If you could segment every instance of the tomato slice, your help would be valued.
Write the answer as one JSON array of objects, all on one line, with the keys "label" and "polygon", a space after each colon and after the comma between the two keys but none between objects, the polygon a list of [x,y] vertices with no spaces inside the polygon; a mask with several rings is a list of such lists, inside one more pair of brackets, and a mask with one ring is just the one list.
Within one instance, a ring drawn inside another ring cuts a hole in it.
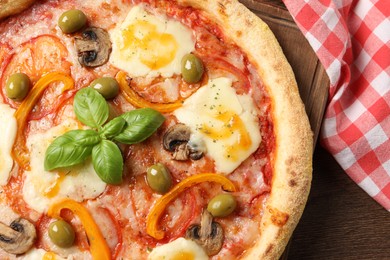
[{"label": "tomato slice", "polygon": [[[6,66],[9,62],[11,57],[11,50],[12,50],[8,45],[2,44],[0,46],[0,78],[2,78],[3,73]],[[0,94],[5,98],[2,90],[4,89],[2,88],[0,88]]]},{"label": "tomato slice", "polygon": [[[28,75],[33,84],[41,78],[41,76],[49,72],[60,72],[70,76],[70,71],[71,63],[66,60],[68,56],[68,52],[65,46],[57,37],[49,35],[41,35],[24,43],[18,48],[14,49],[9,59],[5,60],[6,64],[2,74],[1,75],[1,85],[3,86],[1,90],[4,97],[4,89],[6,81],[11,74],[18,72],[22,72]],[[13,107],[17,107],[17,104],[5,97],[5,101]],[[0,58],[1,56],[1,48],[0,50]],[[1,66],[1,59],[0,64]]]},{"label": "tomato slice", "polygon": [[34,84],[43,74],[50,72],[61,72],[65,74],[70,74],[70,68],[71,64],[66,60],[68,53],[67,49],[57,37],[49,35],[41,35],[22,44],[21,49],[16,49],[13,56],[9,62],[2,78],[5,80],[7,76],[16,72],[22,72],[28,75]]}]

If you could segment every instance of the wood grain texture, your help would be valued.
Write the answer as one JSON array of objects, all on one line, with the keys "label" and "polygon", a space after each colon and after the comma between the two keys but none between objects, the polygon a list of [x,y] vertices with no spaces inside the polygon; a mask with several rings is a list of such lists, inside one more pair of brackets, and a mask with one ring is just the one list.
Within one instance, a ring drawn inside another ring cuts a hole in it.
[{"label": "wood grain texture", "polygon": [[[314,152],[313,181],[309,200],[302,218],[290,242],[288,253],[284,255],[283,259],[298,260],[313,259],[390,260],[390,214],[378,204],[354,183],[337,163],[332,156],[318,144]],[[266,22],[274,32],[294,70],[303,100],[314,132],[319,133],[329,82],[321,65],[305,39],[292,20],[281,0],[240,0]]]},{"label": "wood grain texture", "polygon": [[389,213],[369,196],[349,178],[329,153],[318,145],[315,149],[313,179],[311,193],[303,216],[294,233],[287,259],[294,260],[317,259],[383,260],[390,259],[390,218]]}]

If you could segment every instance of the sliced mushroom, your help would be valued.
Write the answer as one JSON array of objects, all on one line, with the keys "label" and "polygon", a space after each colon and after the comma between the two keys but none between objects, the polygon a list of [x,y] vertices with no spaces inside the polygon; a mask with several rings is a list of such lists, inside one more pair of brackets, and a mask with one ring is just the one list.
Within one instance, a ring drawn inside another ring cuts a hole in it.
[{"label": "sliced mushroom", "polygon": [[201,150],[195,145],[189,143],[191,132],[190,128],[183,124],[177,124],[170,127],[164,135],[163,140],[163,147],[168,151],[173,152],[173,159],[178,160],[186,160],[190,158],[194,160],[199,160],[203,155],[203,151]]},{"label": "sliced mushroom", "polygon": [[207,210],[204,210],[202,214],[201,221],[200,225],[194,225],[190,226],[186,233],[186,237],[194,241],[203,247],[208,256],[212,256],[217,254],[221,249],[223,244],[224,238],[224,234],[223,229],[219,223],[213,221],[212,216]]},{"label": "sliced mushroom", "polygon": [[16,219],[8,226],[0,222],[0,247],[5,251],[12,254],[22,254],[26,252],[31,248],[34,243],[36,239],[36,232],[35,227],[32,223],[27,220],[22,218]]},{"label": "sliced mushroom", "polygon": [[76,51],[77,49],[79,63],[83,66],[88,67],[96,67],[102,65],[107,62],[111,51],[111,44],[109,34],[102,28],[91,27],[86,29],[82,33],[82,37],[76,37],[75,39]]}]

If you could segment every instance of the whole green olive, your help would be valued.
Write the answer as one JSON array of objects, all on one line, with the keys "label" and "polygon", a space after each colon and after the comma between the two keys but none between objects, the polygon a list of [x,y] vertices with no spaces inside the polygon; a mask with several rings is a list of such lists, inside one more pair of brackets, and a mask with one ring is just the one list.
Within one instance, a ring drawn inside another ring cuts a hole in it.
[{"label": "whole green olive", "polygon": [[110,77],[104,77],[96,79],[90,84],[90,87],[94,88],[96,90],[106,99],[111,99],[117,96],[119,92],[119,85],[117,81],[114,78]]},{"label": "whole green olive", "polygon": [[150,166],[147,170],[147,181],[152,190],[161,194],[166,194],[164,193],[168,192],[172,185],[172,181],[171,176],[168,169],[161,163],[157,163],[157,164]]},{"label": "whole green olive", "polygon": [[27,95],[28,92],[30,88],[30,80],[28,76],[26,74],[22,73],[16,73],[11,75],[8,79],[6,83],[6,95],[11,99],[19,101],[23,100]]},{"label": "whole green olive", "polygon": [[65,221],[63,220],[58,220],[53,222],[49,225],[49,227],[48,234],[52,242],[58,246],[63,248],[67,248],[72,246],[74,242],[75,238],[75,233],[71,225]]},{"label": "whole green olive", "polygon": [[80,10],[74,9],[66,11],[59,17],[58,24],[58,25],[63,32],[68,34],[69,33],[73,33],[81,29],[85,26],[87,22],[87,18],[85,14]]},{"label": "whole green olive", "polygon": [[188,83],[196,83],[200,81],[203,75],[204,71],[204,67],[202,62],[198,57],[193,54],[187,54],[182,58],[181,63],[181,71],[183,79]]},{"label": "whole green olive", "polygon": [[230,194],[219,194],[209,201],[207,208],[208,211],[215,217],[223,217],[227,216],[232,213],[235,209],[237,205],[237,204],[236,200],[234,196]]}]

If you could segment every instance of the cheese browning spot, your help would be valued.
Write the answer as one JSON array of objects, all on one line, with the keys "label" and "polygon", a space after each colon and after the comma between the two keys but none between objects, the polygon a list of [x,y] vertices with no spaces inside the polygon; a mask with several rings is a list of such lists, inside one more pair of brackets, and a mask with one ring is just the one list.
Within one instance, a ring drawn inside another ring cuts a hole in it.
[{"label": "cheese browning spot", "polygon": [[211,80],[184,102],[182,107],[176,110],[174,113],[178,121],[186,125],[191,129],[192,137],[203,140],[206,147],[206,151],[205,155],[210,157],[214,160],[216,171],[224,173],[231,173],[260,146],[261,139],[256,108],[250,94],[238,95],[232,85],[232,80],[228,78],[218,78]]},{"label": "cheese browning spot", "polygon": [[127,50],[134,50],[133,52],[129,52],[130,60],[133,55],[137,55],[142,63],[149,67],[150,69],[155,70],[165,66],[172,62],[177,52],[178,44],[174,37],[170,34],[157,32],[157,26],[145,21],[139,20],[122,31],[123,38],[120,48],[121,52],[125,52]]},{"label": "cheese browning spot", "polygon": [[214,128],[207,124],[203,124],[200,131],[214,140],[223,140],[231,138],[235,133],[238,133],[238,137],[233,144],[226,147],[224,154],[225,158],[232,161],[237,161],[239,158],[239,152],[245,150],[249,149],[252,143],[250,136],[246,128],[244,123],[238,115],[229,111],[225,112],[221,112],[216,118],[216,119],[222,122],[223,126],[219,128]]},{"label": "cheese browning spot", "polygon": [[152,250],[148,257],[148,260],[168,260],[166,259],[175,260],[205,260],[209,259],[203,248],[195,242],[191,240],[180,237],[180,238],[166,244],[157,247]]},{"label": "cheese browning spot", "polygon": [[272,216],[271,215],[271,220],[274,225],[282,227],[283,226],[286,224],[289,218],[289,215],[286,213],[282,212],[279,210],[275,208],[271,208],[270,206],[269,211]]},{"label": "cheese browning spot", "polygon": [[43,192],[43,195],[49,198],[53,198],[54,197],[59,193],[61,184],[64,180],[66,175],[65,173],[59,172],[57,175],[57,177],[53,183],[53,185],[49,187],[46,191]]},{"label": "cheese browning spot", "polygon": [[184,55],[192,52],[195,48],[195,43],[191,30],[178,21],[169,18],[161,14],[157,14],[147,11],[146,6],[141,4],[134,7],[130,10],[125,19],[117,24],[116,28],[109,32],[112,44],[112,52],[110,58],[110,62],[115,66],[124,71],[131,77],[138,77],[142,76],[155,77],[159,76],[168,77],[181,73],[181,60]]}]

